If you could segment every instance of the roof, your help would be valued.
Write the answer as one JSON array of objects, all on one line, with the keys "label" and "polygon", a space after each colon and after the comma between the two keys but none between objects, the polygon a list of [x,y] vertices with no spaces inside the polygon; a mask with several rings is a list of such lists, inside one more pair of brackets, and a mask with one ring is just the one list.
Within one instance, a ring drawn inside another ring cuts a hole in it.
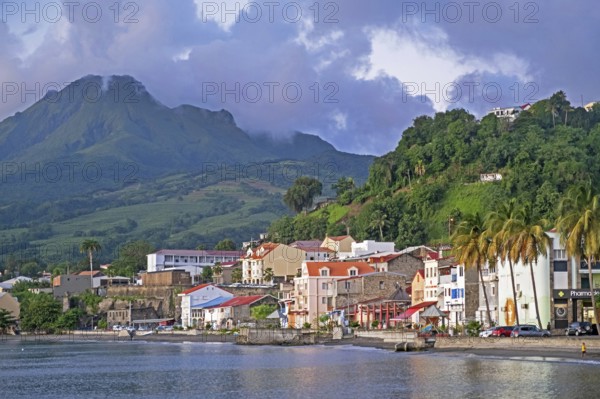
[{"label": "roof", "polygon": [[[94,277],[101,277],[105,275],[100,271],[89,271],[85,270],[87,271],[82,271],[78,273],[77,274],[77,275],[82,276],[88,276],[92,275]],[[102,276],[99,276],[100,275]]]},{"label": "roof", "polygon": [[316,240],[299,240],[289,244],[289,246],[294,247],[320,247],[322,243],[322,241]]},{"label": "roof", "polygon": [[[202,284],[195,287],[193,287],[182,292],[181,293],[180,295],[186,295],[209,286],[214,286],[214,284],[210,283],[205,283],[207,284]],[[216,288],[218,288],[217,286]],[[221,289],[220,287],[219,289]]]},{"label": "roof", "polygon": [[[265,243],[251,250],[251,254],[243,256],[246,259],[261,259],[263,258],[272,251],[282,244],[272,243]],[[260,255],[261,250],[264,251]]]},{"label": "roof", "polygon": [[191,307],[191,308],[196,309],[202,309],[207,308],[214,307],[218,305],[231,299],[230,297],[224,297],[220,296],[218,297],[203,303],[192,306]]},{"label": "roof", "polygon": [[330,249],[330,248],[318,246],[297,246],[293,248],[295,248],[300,249],[306,252],[323,252],[334,253],[336,252]]},{"label": "roof", "polygon": [[320,276],[320,270],[324,268],[329,268],[329,276],[345,277],[349,277],[349,269],[356,268],[358,275],[375,272],[375,269],[365,262],[305,262],[309,276]]},{"label": "roof", "polygon": [[249,305],[262,299],[268,297],[268,295],[254,295],[252,296],[245,296],[233,297],[226,301],[215,307],[233,307],[240,306]]},{"label": "roof", "polygon": [[231,256],[236,257],[243,256],[245,252],[240,250],[231,251],[219,250],[192,250],[170,249],[162,249],[158,251],[151,254],[160,255],[168,255],[191,256]]},{"label": "roof", "polygon": [[437,304],[437,301],[426,301],[412,306],[406,309],[407,310],[398,316],[391,319],[389,320],[394,321],[401,321],[405,320],[409,318],[415,313],[424,308]]},{"label": "roof", "polygon": [[423,311],[420,315],[420,317],[428,318],[437,317],[445,317],[448,315],[439,309],[434,305],[430,305],[428,308]]},{"label": "roof", "polygon": [[326,237],[326,239],[329,238],[330,240],[337,241],[341,241],[347,238],[353,238],[349,235],[344,235],[342,236],[334,236]]}]

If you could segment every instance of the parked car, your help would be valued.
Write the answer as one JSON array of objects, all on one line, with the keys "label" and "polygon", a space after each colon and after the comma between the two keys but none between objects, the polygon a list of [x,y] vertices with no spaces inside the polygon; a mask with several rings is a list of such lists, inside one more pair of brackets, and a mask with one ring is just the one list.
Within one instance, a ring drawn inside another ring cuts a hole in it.
[{"label": "parked car", "polygon": [[565,334],[568,336],[573,334],[577,336],[582,335],[591,335],[593,332],[591,323],[587,322],[572,322],[566,329]]},{"label": "parked car", "polygon": [[549,331],[544,329],[541,329],[534,325],[518,325],[514,327],[511,333],[511,337],[550,337],[551,335]]},{"label": "parked car", "polygon": [[492,336],[497,337],[510,337],[513,329],[515,327],[511,326],[498,326],[497,328],[496,326],[492,332]]},{"label": "parked car", "polygon": [[120,331],[124,328],[120,325],[113,325],[112,330],[115,331]]},{"label": "parked car", "polygon": [[491,328],[484,330],[479,333],[479,337],[486,338],[491,336],[495,328],[494,326],[493,328]]}]

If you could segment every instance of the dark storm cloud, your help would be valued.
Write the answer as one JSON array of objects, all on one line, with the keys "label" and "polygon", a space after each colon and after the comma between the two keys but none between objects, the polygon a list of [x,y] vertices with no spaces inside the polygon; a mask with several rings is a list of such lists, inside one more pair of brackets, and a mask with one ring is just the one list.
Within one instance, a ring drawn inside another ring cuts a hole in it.
[{"label": "dark storm cloud", "polygon": [[[268,131],[275,135],[287,135],[296,130],[318,134],[342,150],[363,153],[381,154],[394,149],[402,132],[419,114],[460,106],[482,115],[491,107],[522,103],[531,82],[536,83],[538,99],[561,88],[578,101],[582,94],[587,102],[598,98],[599,82],[594,77],[599,65],[593,42],[599,31],[599,10],[585,2],[492,2],[418,2],[379,1],[373,3],[351,0],[333,2],[321,1],[316,8],[313,1],[278,2],[271,14],[266,2],[226,1],[229,10],[237,5],[242,12],[237,22],[224,12],[223,2],[149,0],[136,2],[121,1],[116,13],[112,3],[101,4],[103,16],[95,21],[89,1],[82,1],[70,20],[66,15],[54,22],[44,21],[43,9],[52,1],[27,1],[29,9],[39,4],[41,22],[4,12],[0,30],[2,81],[25,83],[69,82],[87,74],[129,74],[140,80],[157,99],[170,107],[185,103],[212,109],[229,109],[240,126],[250,131]],[[5,117],[32,104],[35,96],[10,95],[0,103],[0,117]],[[492,81],[504,89],[501,102],[492,102],[482,86]],[[472,99],[467,97],[466,84],[480,84]],[[460,98],[443,97],[451,94],[455,84],[464,88]],[[498,6],[502,13],[496,21]],[[88,15],[81,12],[88,5]]]}]

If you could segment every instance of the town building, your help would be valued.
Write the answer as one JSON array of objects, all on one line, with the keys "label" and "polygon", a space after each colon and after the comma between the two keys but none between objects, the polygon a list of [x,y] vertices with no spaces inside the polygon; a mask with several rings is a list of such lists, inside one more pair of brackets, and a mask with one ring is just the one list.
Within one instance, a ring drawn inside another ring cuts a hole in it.
[{"label": "town building", "polygon": [[9,312],[12,317],[16,320],[18,320],[20,315],[20,305],[17,299],[9,293],[5,292],[0,292],[0,309],[3,309]]},{"label": "town building", "polygon": [[242,259],[242,282],[246,284],[270,284],[285,281],[290,281],[299,273],[302,263],[306,258],[306,253],[304,250],[283,244],[273,243],[266,243],[254,248],[250,248]]},{"label": "town building", "polygon": [[212,284],[201,284],[201,285],[191,288],[182,292],[178,295],[181,299],[181,319],[183,327],[196,327],[203,326],[205,319],[203,310],[207,307],[217,305],[233,297],[233,294],[221,288],[217,287]]},{"label": "town building", "polygon": [[235,270],[242,270],[242,264],[239,260],[234,262],[225,262],[220,264],[221,269],[221,273],[217,273],[213,268],[213,283],[220,285],[229,285],[235,282],[233,278],[233,274]]},{"label": "town building", "polygon": [[321,244],[321,248],[322,247],[330,249],[334,253],[334,257],[338,257],[342,253],[351,253],[352,248],[351,244],[356,241],[349,235],[345,235],[343,236],[335,236],[331,237],[327,236]]},{"label": "town building", "polygon": [[240,296],[231,298],[221,303],[203,308],[203,316],[205,321],[210,324],[212,330],[221,329],[229,329],[240,326],[241,324],[250,322],[252,319],[251,313],[253,307],[261,305],[272,305],[277,306],[277,298],[270,295],[254,295],[250,296]]},{"label": "town building", "polygon": [[294,286],[293,301],[283,312],[287,314],[289,326],[299,328],[306,322],[316,326],[318,321],[318,317],[333,311],[335,305],[334,301],[336,290],[336,280],[376,272],[373,268],[365,262],[303,262],[300,276],[294,279]]},{"label": "town building", "polygon": [[147,255],[147,272],[154,272],[172,269],[183,270],[189,272],[193,279],[197,281],[197,276],[201,275],[204,267],[211,267],[218,263],[225,263],[238,261],[240,257],[244,255],[244,251],[197,250],[185,250],[164,249]]},{"label": "town building", "polygon": [[67,275],[60,275],[53,278],[53,294],[55,298],[61,298],[65,296],[68,296],[81,293],[91,289],[91,285],[90,276],[86,275],[66,274]]},{"label": "town building", "polygon": [[188,287],[193,284],[191,274],[185,270],[171,269],[161,271],[144,273],[141,275],[142,285],[145,286],[159,286],[163,287],[172,286],[177,286]]}]

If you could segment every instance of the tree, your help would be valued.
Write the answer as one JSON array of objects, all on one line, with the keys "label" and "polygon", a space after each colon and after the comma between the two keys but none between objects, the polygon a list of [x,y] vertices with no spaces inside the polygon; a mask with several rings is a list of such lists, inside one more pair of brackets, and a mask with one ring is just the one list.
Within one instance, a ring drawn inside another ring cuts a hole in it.
[{"label": "tree", "polygon": [[489,213],[486,219],[486,238],[491,241],[488,249],[489,255],[501,260],[502,263],[508,261],[510,272],[513,295],[513,299],[515,307],[515,311],[516,325],[520,324],[514,275],[513,260],[511,256],[511,249],[514,243],[515,239],[517,217],[516,200],[512,199],[500,205],[498,209]]},{"label": "tree", "polygon": [[422,160],[419,159],[415,167],[415,174],[420,177],[421,177],[425,174],[426,170],[425,166]]},{"label": "tree", "polygon": [[6,332],[11,326],[16,325],[16,319],[13,317],[11,312],[5,309],[0,309],[0,334],[5,334]]},{"label": "tree", "polygon": [[239,283],[241,282],[243,277],[243,273],[241,269],[239,268],[232,270],[232,273],[231,277],[233,282],[235,283]]},{"label": "tree", "polygon": [[202,279],[204,282],[208,282],[212,281],[213,275],[213,271],[211,267],[205,266],[207,267],[203,267],[201,275]]},{"label": "tree", "polygon": [[251,308],[251,317],[256,320],[264,320],[271,314],[276,310],[277,306],[273,304],[260,304],[262,305],[258,305]]},{"label": "tree", "polygon": [[78,308],[73,308],[66,311],[66,312],[59,316],[56,322],[56,327],[60,329],[69,330],[73,330],[77,328],[80,324],[80,319],[84,316],[84,312]]},{"label": "tree", "polygon": [[102,248],[99,242],[95,240],[91,239],[85,239],[80,246],[80,253],[87,253],[89,259],[90,269],[90,279],[92,290],[93,288],[93,253],[101,250]]},{"label": "tree", "polygon": [[223,271],[223,266],[222,268],[221,262],[217,262],[212,268],[213,275],[218,276],[220,276],[221,275]]},{"label": "tree", "polygon": [[272,281],[274,277],[274,273],[272,268],[266,268],[263,274],[263,280],[268,282]]},{"label": "tree", "polygon": [[484,221],[480,214],[478,213],[472,215],[467,215],[458,226],[452,237],[453,251],[455,252],[456,260],[467,268],[475,267],[479,275],[479,278],[484,296],[486,307],[487,321],[491,324],[492,320],[487,292],[483,277],[482,267],[480,267],[488,261],[488,250],[489,242],[485,234],[485,228]]},{"label": "tree", "polygon": [[216,250],[227,251],[232,251],[236,250],[236,245],[234,241],[230,239],[223,239],[215,245],[214,249]]},{"label": "tree", "polygon": [[26,301],[22,303],[20,316],[21,320],[21,326],[23,330],[39,333],[40,332],[49,332],[55,328],[55,324],[61,314],[61,304],[53,298],[50,294],[35,294],[28,297]]},{"label": "tree", "polygon": [[339,198],[338,199],[344,194],[349,191],[354,190],[356,186],[354,181],[353,178],[349,177],[340,177],[337,182],[331,185],[331,188],[336,191],[336,198]]},{"label": "tree", "polygon": [[578,265],[582,264],[580,259],[585,259],[587,264],[591,301],[597,328],[600,332],[600,322],[596,303],[594,299],[594,290],[592,265],[600,259],[600,197],[589,180],[586,184],[580,184],[572,187],[562,199],[559,206],[559,217],[556,224],[563,244],[568,254],[576,259]]},{"label": "tree", "polygon": [[380,210],[376,210],[372,215],[370,226],[371,228],[378,229],[379,233],[380,240],[382,243],[384,239],[383,234],[383,229],[387,224],[387,216],[384,212]]},{"label": "tree", "polygon": [[544,226],[548,223],[544,220],[535,221],[531,204],[525,204],[518,213],[515,242],[511,250],[513,252],[512,257],[516,261],[521,260],[524,264],[528,264],[530,269],[532,287],[536,312],[536,316],[539,327],[543,328],[539,312],[538,300],[533,265],[538,262],[539,255],[546,254],[548,248],[551,244],[551,238],[546,234]]},{"label": "tree", "polygon": [[140,271],[147,269],[147,255],[155,251],[155,247],[147,241],[141,240],[126,243],[119,251],[119,255],[117,259],[113,261],[109,269],[111,274],[132,277]]},{"label": "tree", "polygon": [[322,183],[316,179],[306,176],[302,176],[295,180],[294,184],[289,188],[284,196],[284,203],[296,213],[305,212],[312,206],[314,198],[322,193]]}]

